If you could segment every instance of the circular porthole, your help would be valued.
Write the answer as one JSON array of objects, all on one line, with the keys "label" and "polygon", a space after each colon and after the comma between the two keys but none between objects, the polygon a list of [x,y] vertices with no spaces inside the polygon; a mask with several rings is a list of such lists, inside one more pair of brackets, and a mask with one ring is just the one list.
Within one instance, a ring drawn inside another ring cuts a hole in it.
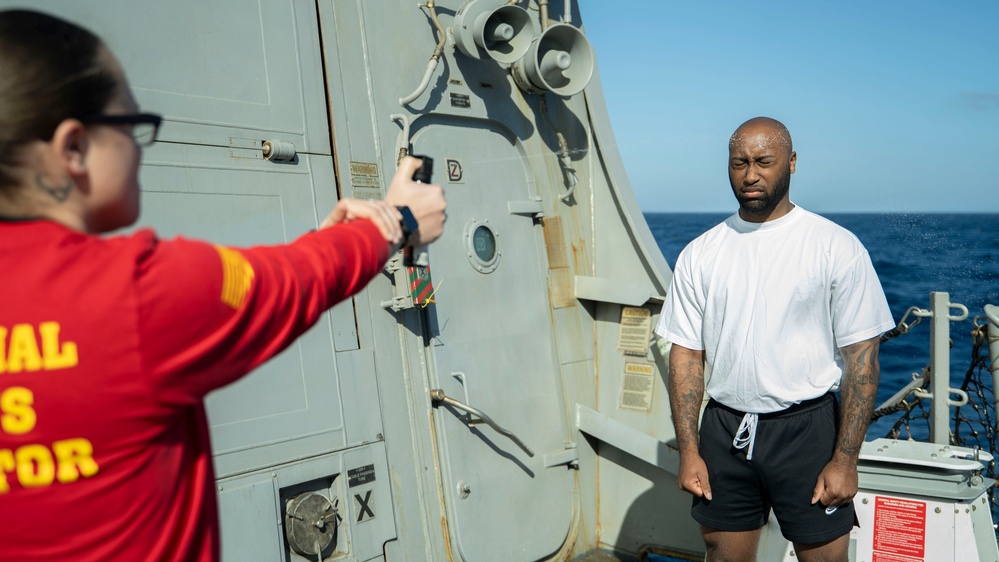
[{"label": "circular porthole", "polygon": [[502,253],[499,248],[499,236],[493,229],[488,221],[479,221],[472,219],[465,228],[465,243],[468,257],[473,267],[481,273],[490,273],[496,269],[499,263]]}]

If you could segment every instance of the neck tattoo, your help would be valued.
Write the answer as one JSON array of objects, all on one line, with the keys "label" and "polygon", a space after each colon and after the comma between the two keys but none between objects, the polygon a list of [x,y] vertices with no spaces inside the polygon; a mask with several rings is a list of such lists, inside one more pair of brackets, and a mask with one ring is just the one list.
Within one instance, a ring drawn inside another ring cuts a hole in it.
[{"label": "neck tattoo", "polygon": [[35,180],[37,185],[50,196],[58,202],[64,202],[69,198],[73,185],[72,181],[69,177],[65,177],[65,185],[61,186],[56,186],[48,185],[41,174],[36,174]]}]

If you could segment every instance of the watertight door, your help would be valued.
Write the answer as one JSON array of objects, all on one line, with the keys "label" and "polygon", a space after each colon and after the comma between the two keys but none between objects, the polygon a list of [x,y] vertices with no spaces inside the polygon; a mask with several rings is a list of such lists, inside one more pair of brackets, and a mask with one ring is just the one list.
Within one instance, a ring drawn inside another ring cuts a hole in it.
[{"label": "watertight door", "polygon": [[561,393],[548,299],[542,229],[531,215],[511,214],[511,202],[529,201],[536,193],[518,140],[492,121],[470,122],[434,116],[431,125],[422,127],[413,137],[413,151],[451,149],[435,158],[436,180],[447,185],[448,221],[443,237],[432,247],[430,261],[434,283],[439,287],[435,306],[428,308],[433,371],[430,383],[449,397],[478,410],[518,437],[535,454],[531,457],[511,439],[485,424],[466,425],[472,418],[460,409],[441,403],[434,412],[450,536],[463,560],[539,560],[557,551],[564,543],[573,518],[572,474],[565,464],[545,468],[546,460],[566,449]]}]

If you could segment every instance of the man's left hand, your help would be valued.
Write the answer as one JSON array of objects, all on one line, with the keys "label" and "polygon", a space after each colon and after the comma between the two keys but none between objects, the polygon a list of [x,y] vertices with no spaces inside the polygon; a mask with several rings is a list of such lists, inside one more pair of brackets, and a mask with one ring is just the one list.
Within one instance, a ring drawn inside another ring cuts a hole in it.
[{"label": "man's left hand", "polygon": [[855,461],[834,457],[823,469],[818,478],[811,499],[811,504],[818,502],[829,507],[838,507],[851,501],[858,491],[858,473]]}]

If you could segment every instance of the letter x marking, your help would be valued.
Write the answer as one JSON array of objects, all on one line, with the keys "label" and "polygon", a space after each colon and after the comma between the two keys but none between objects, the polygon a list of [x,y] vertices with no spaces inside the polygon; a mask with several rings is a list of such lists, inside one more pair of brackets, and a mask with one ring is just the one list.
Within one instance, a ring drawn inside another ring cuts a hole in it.
[{"label": "letter x marking", "polygon": [[360,522],[364,520],[365,514],[369,514],[370,518],[374,518],[374,513],[368,505],[373,491],[369,490],[365,494],[363,500],[360,495],[354,494],[355,499],[358,503],[359,507],[357,522]]}]

